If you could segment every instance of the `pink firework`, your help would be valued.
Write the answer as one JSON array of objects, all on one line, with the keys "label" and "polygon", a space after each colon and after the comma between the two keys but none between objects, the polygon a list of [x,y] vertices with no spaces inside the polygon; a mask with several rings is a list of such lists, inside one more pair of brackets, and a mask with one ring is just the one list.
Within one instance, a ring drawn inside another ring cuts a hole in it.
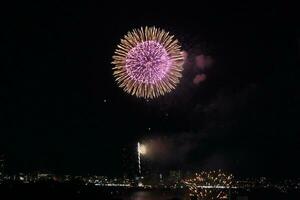
[{"label": "pink firework", "polygon": [[142,83],[150,84],[154,84],[164,78],[169,69],[172,62],[169,57],[167,52],[163,46],[157,42],[153,41],[146,41],[141,43],[140,43],[135,47],[129,51],[126,60],[126,69],[131,78],[138,81]]},{"label": "pink firework", "polygon": [[115,78],[119,85],[121,87],[130,94],[145,98],[154,98],[171,91],[179,82],[181,75],[183,60],[183,56],[180,50],[180,47],[177,40],[173,40],[173,36],[171,36],[165,31],[153,27],[147,28],[148,27],[130,32],[121,40],[121,44],[118,47],[113,57],[115,66],[113,69]]}]

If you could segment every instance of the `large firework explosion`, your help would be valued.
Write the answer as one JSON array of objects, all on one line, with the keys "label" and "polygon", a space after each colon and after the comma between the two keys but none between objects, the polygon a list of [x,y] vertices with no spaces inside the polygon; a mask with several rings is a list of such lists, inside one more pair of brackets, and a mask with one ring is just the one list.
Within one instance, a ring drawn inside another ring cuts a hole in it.
[{"label": "large firework explosion", "polygon": [[171,91],[179,83],[179,79],[182,75],[181,74],[183,62],[183,56],[178,41],[173,36],[161,29],[153,27],[143,27],[127,33],[121,41],[117,48],[113,57],[113,74],[119,86],[124,89],[127,93],[144,98],[155,98]]},{"label": "large firework explosion", "polygon": [[228,199],[228,194],[227,194],[232,185],[233,181],[233,176],[234,175],[225,173],[220,170],[216,171],[205,171],[198,173],[195,174],[190,178],[183,181],[185,185],[189,188],[190,194],[190,195],[195,197],[200,200],[204,200],[208,199],[212,200],[219,199]]}]

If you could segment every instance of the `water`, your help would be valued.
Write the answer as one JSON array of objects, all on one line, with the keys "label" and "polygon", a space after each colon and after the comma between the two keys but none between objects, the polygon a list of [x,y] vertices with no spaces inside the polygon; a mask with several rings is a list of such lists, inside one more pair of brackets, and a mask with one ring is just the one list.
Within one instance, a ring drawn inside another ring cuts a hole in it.
[{"label": "water", "polygon": [[187,195],[184,193],[179,192],[161,191],[137,191],[135,192],[134,192],[125,196],[120,197],[120,199],[129,200],[188,200]]},{"label": "water", "polygon": [[[3,195],[11,198],[9,199],[57,199],[59,196],[59,199],[89,199],[120,200],[189,200],[188,191],[184,190],[158,189],[145,189],[135,188],[113,187],[101,187],[70,184],[55,183],[35,184],[21,184],[11,183],[9,184],[0,184],[0,200]],[[232,191],[231,196],[231,200],[247,199],[252,200],[300,200],[300,190],[292,190],[285,193],[275,190],[260,188],[262,189],[254,189],[250,191],[241,189]]]}]

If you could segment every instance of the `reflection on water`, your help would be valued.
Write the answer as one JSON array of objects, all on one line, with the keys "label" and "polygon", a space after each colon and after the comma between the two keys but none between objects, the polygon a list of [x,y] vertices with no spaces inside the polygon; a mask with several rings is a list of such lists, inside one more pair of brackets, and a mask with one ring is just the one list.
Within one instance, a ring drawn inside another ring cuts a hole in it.
[{"label": "reflection on water", "polygon": [[126,200],[186,200],[186,199],[183,194],[178,193],[162,192],[144,191],[137,191],[139,192],[135,192],[129,196]]},{"label": "reflection on water", "polygon": [[130,200],[152,200],[156,199],[158,200],[158,199],[157,195],[155,195],[149,192],[137,192],[133,194],[130,198]]}]

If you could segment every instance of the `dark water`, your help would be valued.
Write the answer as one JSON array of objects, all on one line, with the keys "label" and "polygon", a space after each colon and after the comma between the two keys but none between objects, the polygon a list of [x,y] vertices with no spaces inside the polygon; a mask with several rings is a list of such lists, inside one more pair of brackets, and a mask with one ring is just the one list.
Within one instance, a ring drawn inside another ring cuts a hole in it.
[{"label": "dark water", "polygon": [[[52,184],[46,183],[44,184],[0,184],[0,199],[44,199],[75,199],[116,200],[188,200],[190,199],[186,190],[176,190],[160,189],[142,190],[139,188],[133,188],[101,187],[67,184]],[[286,193],[279,192],[276,190],[270,190],[263,189],[248,191],[238,190],[232,191],[231,200],[300,200],[300,191],[298,190],[290,191]]]},{"label": "dark water", "polygon": [[0,200],[3,196],[12,198],[13,199],[94,199],[98,200],[102,199],[109,200],[187,200],[187,194],[185,190],[177,191],[174,190],[160,189],[142,190],[139,188],[105,187],[91,186],[78,185],[70,184],[55,184],[51,183],[37,184],[16,184],[0,184]]},{"label": "dark water", "polygon": [[130,194],[125,195],[121,196],[115,196],[119,199],[130,200],[187,200],[189,199],[187,195],[183,192],[167,191],[137,191]]}]

